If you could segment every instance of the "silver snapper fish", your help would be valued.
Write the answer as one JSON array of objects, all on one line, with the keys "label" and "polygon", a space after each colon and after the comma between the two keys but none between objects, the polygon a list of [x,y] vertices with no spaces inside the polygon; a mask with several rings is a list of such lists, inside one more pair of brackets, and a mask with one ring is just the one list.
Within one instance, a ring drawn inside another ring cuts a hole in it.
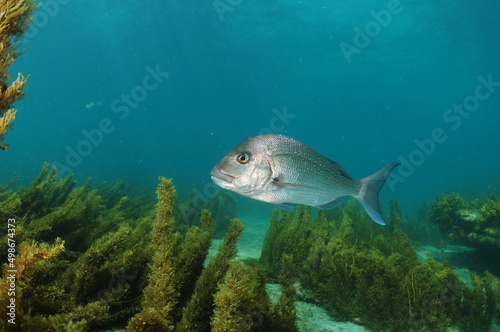
[{"label": "silver snapper fish", "polygon": [[378,194],[391,172],[400,163],[391,163],[371,175],[359,180],[353,180],[345,170],[337,163],[327,158],[301,142],[286,136],[269,134],[253,136],[244,141],[230,151],[213,169],[211,173],[213,181],[221,187],[254,199],[275,204],[282,208],[291,210],[294,205],[299,204],[308,205],[324,209],[329,209],[338,205],[348,196],[352,196],[358,200],[372,219],[378,224],[385,225],[379,210]]}]

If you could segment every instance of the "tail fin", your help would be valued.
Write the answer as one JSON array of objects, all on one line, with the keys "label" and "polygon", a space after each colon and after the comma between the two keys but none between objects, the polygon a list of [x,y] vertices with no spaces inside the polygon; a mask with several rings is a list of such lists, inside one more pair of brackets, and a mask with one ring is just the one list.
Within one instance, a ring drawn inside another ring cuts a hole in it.
[{"label": "tail fin", "polygon": [[373,174],[364,178],[358,181],[361,183],[361,189],[356,197],[362,205],[370,217],[378,224],[385,225],[385,223],[382,219],[379,208],[378,194],[385,182],[388,177],[394,168],[400,165],[400,163],[390,163],[384,167]]}]

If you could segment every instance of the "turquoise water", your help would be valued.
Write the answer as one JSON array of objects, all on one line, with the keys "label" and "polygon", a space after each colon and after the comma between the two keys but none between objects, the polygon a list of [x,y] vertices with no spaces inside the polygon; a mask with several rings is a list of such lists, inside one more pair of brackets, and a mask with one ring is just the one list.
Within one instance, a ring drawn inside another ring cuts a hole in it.
[{"label": "turquoise water", "polygon": [[[440,234],[435,226],[431,229],[416,215],[420,207],[445,193],[456,190],[469,204],[458,212],[462,226],[477,222],[488,197],[500,195],[500,1],[468,1],[355,0],[351,1],[243,0],[111,0],[103,1],[47,0],[36,11],[34,20],[19,45],[24,52],[10,70],[30,76],[24,99],[16,103],[17,119],[5,138],[10,150],[0,152],[0,185],[19,177],[16,187],[30,185],[45,161],[58,168],[60,177],[73,172],[80,187],[90,177],[94,188],[104,181],[112,183],[121,178],[134,192],[153,196],[160,176],[172,177],[182,203],[192,189],[196,194],[193,205],[202,209],[220,190],[210,179],[211,168],[232,148],[252,135],[266,133],[283,134],[299,140],[340,164],[355,179],[363,178],[391,162],[400,162],[379,195],[383,211],[387,215],[389,198],[394,197],[400,206],[407,230],[412,230],[419,259],[448,260],[464,283],[471,286],[470,269],[480,273],[489,268],[498,278],[500,262],[498,258],[498,219],[492,217],[482,237],[496,240],[489,255],[482,256],[490,247],[471,248],[465,237],[453,242],[447,234],[461,231],[451,227]],[[239,245],[238,257],[251,260],[259,258],[273,205],[234,195],[238,203],[238,216],[247,224]],[[298,303],[301,331],[333,330],[342,331],[365,330],[362,326],[331,321],[317,303]],[[279,296],[277,285],[267,285],[273,301]]]},{"label": "turquoise water", "polygon": [[[421,204],[451,190],[458,191],[467,198],[482,197],[499,192],[500,60],[500,6],[498,1],[343,1],[259,1],[237,0],[195,1],[87,1],[51,0],[41,5],[21,45],[25,51],[11,71],[31,75],[24,100],[15,104],[19,111],[14,127],[6,137],[11,149],[2,155],[2,183],[19,174],[21,183],[30,183],[44,161],[52,163],[64,173],[73,172],[80,182],[90,177],[97,183],[122,178],[135,189],[153,191],[159,175],[173,177],[180,194],[194,187],[203,192],[210,184],[210,169],[229,149],[250,136],[265,132],[284,134],[300,140],[339,163],[355,178],[365,177],[393,160],[403,162],[380,194],[383,207],[389,197],[396,197],[405,214],[412,215]],[[239,198],[241,211],[246,214],[269,205]]]}]

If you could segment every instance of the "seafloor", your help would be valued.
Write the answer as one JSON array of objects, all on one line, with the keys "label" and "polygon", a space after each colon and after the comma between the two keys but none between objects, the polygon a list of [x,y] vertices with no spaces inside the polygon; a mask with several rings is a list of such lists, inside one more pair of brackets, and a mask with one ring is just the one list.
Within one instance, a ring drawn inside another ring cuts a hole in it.
[{"label": "seafloor", "polygon": [[[349,322],[339,322],[332,319],[324,309],[313,303],[305,302],[300,300],[296,302],[296,307],[298,319],[298,326],[301,332],[361,332],[370,330],[361,325]],[[256,259],[260,257],[264,239],[269,226],[269,220],[256,218],[252,216],[242,216],[241,220],[245,221],[245,228],[238,243],[238,248],[237,259],[247,259],[251,258]],[[423,263],[430,256],[438,260],[442,259],[442,249],[429,245],[416,246],[417,255]],[[466,255],[475,252],[474,248],[463,246],[453,246],[447,246],[444,252],[447,257]],[[454,272],[459,276],[460,280],[469,286],[471,286],[470,276],[472,271],[465,268],[455,267]],[[279,284],[267,284],[267,291],[270,296],[272,301],[276,301],[281,293],[281,288]],[[223,240],[213,240],[207,259],[208,261],[216,254],[218,246]],[[500,326],[493,324],[489,332],[500,332]],[[460,331],[450,327],[447,332]]]},{"label": "seafloor", "polygon": [[[0,315],[10,314],[8,304],[15,301],[16,327],[32,331],[60,330],[93,331],[126,327],[127,331],[277,331],[450,331],[451,327],[463,331],[492,331],[500,315],[500,280],[497,276],[500,238],[500,205],[495,197],[467,202],[456,193],[445,194],[420,210],[415,220],[403,218],[401,210],[394,199],[389,200],[389,211],[385,214],[386,226],[376,225],[353,199],[332,210],[315,210],[301,206],[294,211],[274,210],[270,219],[238,214],[236,200],[228,192],[220,191],[201,205],[195,194],[180,202],[171,180],[160,177],[155,199],[149,195],[132,194],[123,182],[93,187],[90,181],[78,187],[71,175],[59,180],[55,171],[46,163],[29,187],[20,187],[12,183],[0,187],[0,219],[16,221],[1,226],[0,253],[9,264],[4,264],[0,284]],[[12,326],[0,320],[0,330],[10,331]]]}]

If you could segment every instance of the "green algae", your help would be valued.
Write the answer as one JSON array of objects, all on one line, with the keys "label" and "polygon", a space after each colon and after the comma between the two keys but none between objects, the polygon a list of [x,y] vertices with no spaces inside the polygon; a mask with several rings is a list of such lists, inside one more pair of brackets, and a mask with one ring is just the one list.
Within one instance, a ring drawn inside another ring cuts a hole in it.
[{"label": "green algae", "polygon": [[203,271],[196,283],[193,294],[183,311],[182,320],[179,327],[180,331],[210,331],[210,317],[213,312],[214,306],[214,296],[218,288],[219,283],[221,282],[229,267],[229,263],[236,255],[237,250],[236,247],[237,240],[243,229],[243,224],[237,219],[233,219],[229,230],[222,244],[220,245],[218,253]]},{"label": "green algae", "polygon": [[182,232],[188,225],[193,225],[201,226],[199,222],[203,210],[207,210],[212,213],[213,225],[213,237],[220,240],[228,230],[231,224],[231,220],[237,217],[237,203],[234,197],[229,192],[221,190],[215,191],[210,199],[196,190],[191,190],[185,202],[181,203],[176,213],[177,222],[175,227]]},{"label": "green algae", "polygon": [[[39,174],[29,187],[13,190],[7,187],[0,188],[0,212],[3,218],[16,218],[15,238],[18,250],[16,258],[16,326],[0,319],[0,330],[59,331],[86,331],[120,327],[132,331],[210,331],[268,331],[285,311],[281,310],[275,315],[266,293],[263,274],[257,267],[249,267],[235,261],[237,241],[243,229],[243,223],[234,217],[217,254],[205,268],[204,263],[211,243],[214,221],[209,211],[201,210],[198,220],[192,220],[179,231],[179,211],[176,207],[176,193],[171,180],[159,177],[156,208],[142,197],[132,197],[122,181],[110,186],[102,185],[93,190],[90,180],[78,188],[71,175],[59,180],[55,170],[44,164]],[[9,298],[8,265],[4,265],[0,282],[0,314],[6,317]],[[4,256],[9,246],[5,236],[0,242]],[[288,309],[294,299],[286,297]]]},{"label": "green algae", "polygon": [[295,284],[296,279],[293,275],[293,271],[294,265],[293,260],[293,256],[285,254],[282,257],[282,261],[281,272],[279,276],[279,280],[281,285],[281,290],[282,292],[277,303],[272,307],[272,315],[273,319],[270,326],[272,331],[281,332],[298,332],[297,319],[297,314],[295,306],[295,302],[297,301],[297,294]]},{"label": "green algae", "polygon": [[[375,225],[352,200],[332,211],[319,210],[315,219],[311,208],[301,207],[294,213],[286,211],[274,211],[264,243],[260,260],[249,265],[235,259],[237,241],[243,229],[241,221],[233,219],[216,256],[204,266],[213,235],[214,219],[209,211],[202,209],[196,220],[186,223],[176,207],[176,193],[170,179],[159,178],[156,208],[143,197],[133,197],[122,182],[93,189],[90,180],[78,188],[70,175],[58,180],[55,172],[45,165],[30,187],[14,190],[5,186],[0,189],[2,218],[16,218],[19,268],[16,297],[18,305],[16,328],[3,322],[0,329],[40,331],[55,330],[85,331],[120,327],[132,331],[297,331],[295,304],[298,297],[320,304],[336,319],[353,321],[376,331],[444,331],[448,329],[487,331],[493,320],[499,316],[500,282],[491,273],[483,277],[472,275],[470,288],[459,280],[448,263],[439,263],[429,258],[424,263],[418,259],[413,244],[404,231],[405,223],[396,200],[390,200],[386,227]],[[464,203],[458,217],[468,208],[481,213],[472,221],[489,229],[496,226],[496,201],[492,198],[486,202]],[[282,291],[279,302],[271,304],[265,290],[265,280],[280,282]],[[4,266],[0,287],[0,314],[6,315],[8,275]],[[0,243],[7,253],[8,246],[3,237]],[[183,228],[179,229],[179,215],[182,219]]]},{"label": "green algae", "polygon": [[266,294],[264,277],[260,270],[245,265],[237,261],[231,263],[223,280],[220,284],[220,290],[215,296],[214,303],[215,307],[213,317],[211,321],[212,331],[221,332],[258,331],[265,331],[268,325],[270,309],[270,302]]},{"label": "green algae", "polygon": [[459,211],[465,207],[465,200],[457,193],[453,192],[441,196],[435,199],[431,209],[430,217],[432,222],[437,225],[442,233],[447,233],[451,232],[454,227],[461,221]]},{"label": "green algae", "polygon": [[28,78],[19,73],[14,81],[11,76],[10,69],[17,59],[17,57],[23,53],[20,49],[21,39],[22,36],[28,28],[29,24],[33,18],[33,13],[38,6],[34,0],[22,0],[14,1],[2,0],[0,3],[0,13],[2,13],[0,21],[0,103],[0,150],[8,150],[10,144],[3,144],[6,135],[16,117],[17,110],[12,108],[12,104],[22,99],[24,95],[24,88],[27,82]]},{"label": "green algae", "polygon": [[[473,275],[472,289],[461,282],[447,263],[439,263],[429,258],[424,263],[418,259],[412,242],[403,230],[404,223],[397,202],[391,201],[386,227],[373,227],[373,223],[365,217],[359,207],[350,203],[331,211],[319,211],[316,220],[312,222],[309,208],[301,208],[294,214],[287,212],[274,212],[263,247],[260,263],[271,278],[279,278],[277,260],[282,257],[293,256],[293,274],[301,288],[312,291],[313,296],[307,296],[327,309],[330,315],[337,320],[348,320],[364,325],[374,331],[445,331],[450,328],[456,328],[462,331],[488,331],[493,319],[498,312],[498,285],[492,275],[483,278]],[[445,213],[452,215],[448,206]],[[452,202],[461,202],[455,198]]]},{"label": "green algae", "polygon": [[475,260],[491,267],[496,274],[500,272],[499,258],[500,256],[500,203],[493,195],[485,200],[480,200],[466,201],[457,193],[447,193],[435,199],[430,211],[431,221],[439,227],[442,236],[450,242],[460,244],[465,244],[476,249],[474,256]]}]

